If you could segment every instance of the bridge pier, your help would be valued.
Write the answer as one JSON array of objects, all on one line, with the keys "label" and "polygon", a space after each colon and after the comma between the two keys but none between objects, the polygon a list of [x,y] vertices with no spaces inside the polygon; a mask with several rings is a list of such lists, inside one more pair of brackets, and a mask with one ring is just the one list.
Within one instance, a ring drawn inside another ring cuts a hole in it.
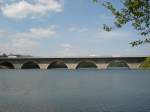
[{"label": "bridge pier", "polygon": [[69,70],[70,69],[76,69],[77,65],[78,64],[68,63],[70,64],[66,64]]},{"label": "bridge pier", "polygon": [[128,63],[129,69],[138,69],[139,68],[141,64],[137,63]]},{"label": "bridge pier", "polygon": [[48,68],[49,64],[38,64],[40,68],[41,69],[46,70]]},{"label": "bridge pier", "polygon": [[108,63],[98,63],[96,64],[98,68],[99,69],[107,69]]},{"label": "bridge pier", "polygon": [[21,69],[22,65],[23,64],[13,64],[14,68],[17,69]]}]

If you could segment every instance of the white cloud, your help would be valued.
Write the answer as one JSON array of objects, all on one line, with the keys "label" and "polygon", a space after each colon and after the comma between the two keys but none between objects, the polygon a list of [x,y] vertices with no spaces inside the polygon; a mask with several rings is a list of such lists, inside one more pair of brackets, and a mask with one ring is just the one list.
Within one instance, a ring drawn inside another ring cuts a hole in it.
[{"label": "white cloud", "polygon": [[3,0],[0,0],[0,4],[4,3],[3,2]]},{"label": "white cloud", "polygon": [[9,53],[18,54],[25,54],[25,55],[29,54],[33,54],[35,51],[35,50],[39,48],[39,45],[34,44],[36,43],[31,44],[31,41],[30,44],[26,43],[24,44],[26,45],[19,46],[19,44],[17,45],[16,46],[15,42],[8,42],[6,43],[0,43],[0,51],[1,55],[3,53],[11,54]]},{"label": "white cloud", "polygon": [[113,16],[109,15],[102,14],[99,16],[100,20],[107,21],[111,21],[115,18]]},{"label": "white cloud", "polygon": [[62,55],[62,57],[65,56],[74,56],[75,52],[74,51],[75,48],[69,43],[62,43],[64,44],[60,44],[60,48],[56,51],[56,55],[61,57]]},{"label": "white cloud", "polygon": [[41,39],[50,38],[56,34],[55,28],[52,24],[52,26],[50,26],[46,28],[32,28],[27,32],[22,32],[16,33],[11,35],[10,37],[12,37],[11,43],[9,43],[13,46],[12,47],[21,49],[24,48],[32,48],[32,49],[40,46],[40,41]]},{"label": "white cloud", "polygon": [[103,30],[102,30],[97,33],[97,37],[103,39],[117,39],[121,38],[120,39],[126,38],[130,38],[134,35],[130,32],[124,31],[116,31],[116,30],[108,32]]},{"label": "white cloud", "polygon": [[28,30],[30,31],[22,32],[18,32],[14,33],[3,30],[0,30],[0,37],[2,38],[6,38],[7,41],[6,41],[2,43],[1,41],[0,46],[0,52],[5,53],[12,53],[29,54],[33,54],[37,49],[41,47],[41,43],[40,41],[49,38],[47,39],[51,38],[51,37],[56,35],[56,32],[55,27],[56,26],[52,25],[51,26],[43,28],[42,27],[40,28],[32,28]]},{"label": "white cloud", "polygon": [[10,50],[11,47],[9,43],[0,43],[0,53],[6,53],[11,52],[11,48]]},{"label": "white cloud", "polygon": [[0,37],[2,37],[8,35],[8,32],[2,29],[0,29]]},{"label": "white cloud", "polygon": [[121,51],[126,54],[123,55],[125,55],[132,56],[130,55],[135,56],[150,56],[149,53],[150,55],[150,49],[149,51],[150,45],[145,45],[141,46],[137,47],[139,46],[135,47],[133,47],[127,48]]},{"label": "white cloud", "polygon": [[119,54],[112,54],[112,57],[121,57],[121,55]]},{"label": "white cloud", "polygon": [[14,38],[11,40],[6,42],[0,43],[0,53],[4,53],[11,54],[9,53],[20,54],[27,54],[25,55],[29,54],[33,54],[35,51],[35,50],[39,49],[40,45],[41,44],[37,41],[29,39],[21,38]]},{"label": "white cloud", "polygon": [[37,41],[31,39],[25,38],[12,38],[11,40],[6,42],[0,43],[0,52],[3,53],[19,53],[23,54],[21,53],[26,54],[28,54],[28,52],[32,54],[33,50],[38,49],[36,48],[40,47],[40,43]]},{"label": "white cloud", "polygon": [[67,43],[63,44],[61,46],[66,49],[71,49],[72,47],[72,45]]},{"label": "white cloud", "polygon": [[86,28],[81,27],[83,28],[71,27],[67,30],[70,32],[76,32],[80,33],[88,31],[88,29]]},{"label": "white cloud", "polygon": [[36,39],[49,38],[55,35],[56,33],[56,32],[53,26],[51,26],[47,28],[31,28],[29,31],[25,32],[20,32],[13,35],[13,37],[18,38],[29,38]]},{"label": "white cloud", "polygon": [[61,12],[63,8],[62,3],[60,1],[56,0],[38,0],[36,3],[32,4],[24,0],[22,1],[16,2],[10,3],[12,4],[3,3],[2,7],[1,5],[1,10],[4,16],[11,18],[15,18],[20,19],[25,18],[29,16],[31,16],[33,18],[45,15],[49,13],[50,12]]},{"label": "white cloud", "polygon": [[89,57],[96,57],[98,55],[94,54],[89,54]]},{"label": "white cloud", "polygon": [[39,45],[39,43],[33,40],[26,38],[17,38],[13,39],[11,44],[12,44],[13,47],[20,48],[32,48],[40,46]]}]

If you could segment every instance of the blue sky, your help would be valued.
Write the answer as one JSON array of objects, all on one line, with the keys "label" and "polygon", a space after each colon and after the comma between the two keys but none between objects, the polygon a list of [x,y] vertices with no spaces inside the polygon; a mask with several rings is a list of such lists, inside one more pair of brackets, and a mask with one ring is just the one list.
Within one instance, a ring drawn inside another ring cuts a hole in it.
[{"label": "blue sky", "polygon": [[[147,44],[132,48],[129,42],[141,38],[137,31],[136,31],[129,25],[124,26],[122,29],[116,29],[109,33],[102,30],[102,27],[104,23],[112,25],[114,19],[110,12],[105,9],[97,4],[93,4],[91,0],[0,0],[0,54],[5,53],[28,54],[36,56],[71,56],[138,56],[145,56],[150,55],[150,45]],[[110,0],[119,8],[121,6],[117,0]]]}]

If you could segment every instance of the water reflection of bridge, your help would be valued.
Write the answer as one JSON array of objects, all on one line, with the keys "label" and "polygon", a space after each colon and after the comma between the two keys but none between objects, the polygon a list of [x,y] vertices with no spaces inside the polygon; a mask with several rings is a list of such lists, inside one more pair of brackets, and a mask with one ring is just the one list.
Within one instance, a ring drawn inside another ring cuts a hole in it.
[{"label": "water reflection of bridge", "polygon": [[86,68],[90,68],[107,69],[110,65],[115,62],[117,64],[113,64],[117,67],[121,66],[122,67],[127,67],[131,69],[135,69],[139,68],[139,67],[143,62],[146,57],[83,57],[77,58],[79,57],[73,57],[75,58],[69,57],[71,58],[0,58],[0,68],[6,69],[4,68],[11,69],[46,69],[63,68],[73,69]]}]

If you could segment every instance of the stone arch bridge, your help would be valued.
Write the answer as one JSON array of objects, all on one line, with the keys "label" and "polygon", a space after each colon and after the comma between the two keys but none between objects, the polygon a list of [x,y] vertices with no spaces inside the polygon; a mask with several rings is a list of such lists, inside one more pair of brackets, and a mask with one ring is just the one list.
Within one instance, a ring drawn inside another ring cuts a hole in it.
[{"label": "stone arch bridge", "polygon": [[89,68],[87,67],[102,69],[107,69],[109,65],[112,61],[116,61],[125,63],[126,64],[128,68],[133,69],[138,69],[139,67],[143,62],[146,57],[74,57],[56,58],[38,58],[35,57],[31,58],[0,58],[0,68],[5,69],[5,68],[10,69],[44,69],[61,68],[75,69],[82,68]]}]

